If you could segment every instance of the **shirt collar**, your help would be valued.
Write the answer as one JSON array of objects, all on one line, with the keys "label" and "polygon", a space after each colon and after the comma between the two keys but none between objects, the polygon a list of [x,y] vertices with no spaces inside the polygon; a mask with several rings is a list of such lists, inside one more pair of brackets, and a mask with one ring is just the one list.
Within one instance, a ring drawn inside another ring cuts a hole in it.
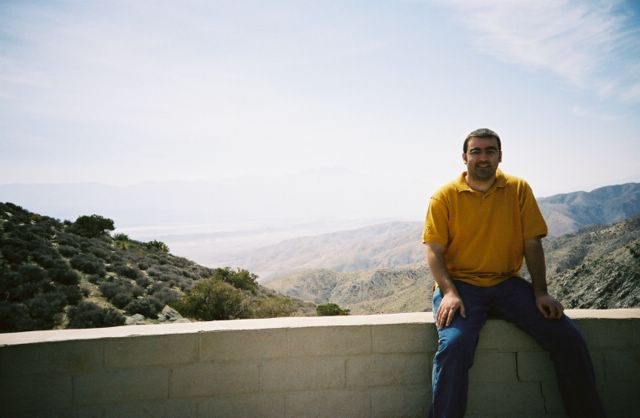
[{"label": "shirt collar", "polygon": [[[455,187],[458,192],[470,191],[474,191],[466,182],[465,178],[466,172],[463,172],[454,182]],[[507,179],[503,172],[499,169],[497,169],[496,174],[496,180],[494,184],[490,190],[497,188],[504,188],[507,182]]]}]

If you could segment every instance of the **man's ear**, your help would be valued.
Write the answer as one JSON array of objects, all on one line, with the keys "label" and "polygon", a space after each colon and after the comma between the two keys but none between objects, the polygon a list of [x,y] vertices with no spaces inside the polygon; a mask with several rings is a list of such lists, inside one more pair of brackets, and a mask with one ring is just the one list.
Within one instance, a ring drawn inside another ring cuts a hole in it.
[{"label": "man's ear", "polygon": [[468,160],[467,162],[467,156],[465,152],[462,153],[462,158],[464,163],[467,164]]},{"label": "man's ear", "polygon": [[501,149],[499,152],[499,163],[503,162],[502,161],[502,154],[503,156]]}]

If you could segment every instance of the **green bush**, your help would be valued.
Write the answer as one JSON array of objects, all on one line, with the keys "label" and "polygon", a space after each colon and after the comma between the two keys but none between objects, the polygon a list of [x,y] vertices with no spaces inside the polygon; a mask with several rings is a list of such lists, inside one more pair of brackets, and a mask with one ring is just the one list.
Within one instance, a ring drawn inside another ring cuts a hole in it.
[{"label": "green bush", "polygon": [[229,284],[215,279],[207,279],[194,285],[191,290],[172,306],[184,316],[206,321],[213,320],[223,320],[249,317],[250,313],[249,308],[249,302],[242,292]]},{"label": "green bush", "polygon": [[296,310],[294,302],[290,298],[282,296],[274,296],[264,299],[259,299],[254,303],[253,312],[253,316],[259,318],[264,318],[287,317],[292,315]]},{"label": "green bush", "polygon": [[349,309],[343,309],[338,305],[334,303],[328,303],[326,304],[318,305],[316,308],[317,314],[320,316],[330,316],[345,315],[349,315],[350,311]]},{"label": "green bush", "polygon": [[214,279],[226,282],[239,289],[255,292],[258,286],[257,281],[257,276],[249,271],[241,269],[237,269],[236,271],[232,271],[228,266],[224,268],[220,268],[214,269],[213,276]]}]

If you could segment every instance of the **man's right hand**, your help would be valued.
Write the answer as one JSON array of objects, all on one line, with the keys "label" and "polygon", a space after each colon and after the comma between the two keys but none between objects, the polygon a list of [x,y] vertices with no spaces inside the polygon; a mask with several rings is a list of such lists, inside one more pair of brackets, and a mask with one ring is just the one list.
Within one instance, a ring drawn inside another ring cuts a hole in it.
[{"label": "man's right hand", "polygon": [[452,322],[457,312],[459,311],[462,317],[466,318],[465,308],[462,300],[456,292],[450,291],[443,294],[443,296],[437,312],[436,324],[439,329],[441,328],[448,327]]}]

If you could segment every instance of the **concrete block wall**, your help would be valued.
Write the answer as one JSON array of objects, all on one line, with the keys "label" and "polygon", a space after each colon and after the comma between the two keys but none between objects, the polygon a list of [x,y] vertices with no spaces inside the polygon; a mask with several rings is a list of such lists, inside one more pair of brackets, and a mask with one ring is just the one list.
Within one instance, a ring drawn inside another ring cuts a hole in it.
[{"label": "concrete block wall", "polygon": [[[431,313],[311,318],[288,318],[119,327],[102,329],[49,331],[9,334],[0,334],[0,416],[17,417],[425,417],[429,406],[431,360],[438,344]],[[527,336],[503,321],[490,320],[483,331],[470,377],[468,417],[564,417],[553,372],[548,356]],[[607,311],[570,311],[589,344],[602,394],[610,417],[627,418],[640,415],[635,402],[640,392],[640,309]]]}]

